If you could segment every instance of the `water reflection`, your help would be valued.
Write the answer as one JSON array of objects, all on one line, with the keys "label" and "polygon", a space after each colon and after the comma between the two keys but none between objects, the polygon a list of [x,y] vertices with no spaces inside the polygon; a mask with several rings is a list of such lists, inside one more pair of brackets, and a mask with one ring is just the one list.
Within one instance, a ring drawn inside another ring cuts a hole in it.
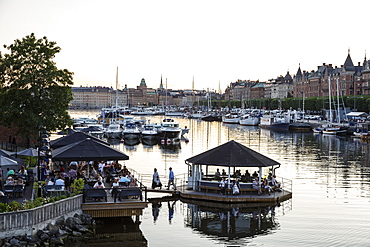
[{"label": "water reflection", "polygon": [[138,220],[138,216],[134,221],[133,217],[120,217],[116,218],[99,218],[95,219],[96,225],[93,234],[90,238],[85,238],[82,243],[70,243],[66,246],[106,246],[110,244],[113,246],[147,246],[147,241],[142,232],[140,228],[141,221]]},{"label": "water reflection", "polygon": [[193,228],[196,232],[209,238],[230,244],[231,239],[235,243],[240,244],[246,240],[237,241],[241,239],[246,239],[263,234],[269,234],[279,229],[280,225],[277,221],[276,216],[277,208],[285,207],[290,209],[291,205],[291,199],[283,204],[269,204],[248,206],[244,204],[221,204],[191,201],[187,201],[187,210],[185,220],[186,226]]}]

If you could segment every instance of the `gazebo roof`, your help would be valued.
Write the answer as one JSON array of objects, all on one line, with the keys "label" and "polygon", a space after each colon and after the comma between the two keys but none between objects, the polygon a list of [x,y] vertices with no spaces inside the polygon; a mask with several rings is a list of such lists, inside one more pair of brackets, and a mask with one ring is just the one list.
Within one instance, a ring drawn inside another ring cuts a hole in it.
[{"label": "gazebo roof", "polygon": [[193,164],[210,165],[217,166],[234,167],[265,167],[277,165],[281,164],[269,158],[233,140],[212,149],[192,157],[185,161]]}]

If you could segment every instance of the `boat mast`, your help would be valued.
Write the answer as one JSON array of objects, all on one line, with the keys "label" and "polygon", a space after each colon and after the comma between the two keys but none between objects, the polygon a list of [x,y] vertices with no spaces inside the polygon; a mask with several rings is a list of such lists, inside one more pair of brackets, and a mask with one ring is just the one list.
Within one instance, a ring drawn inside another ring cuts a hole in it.
[{"label": "boat mast", "polygon": [[338,79],[337,77],[336,79],[337,95],[337,110],[338,108],[337,112],[338,110],[337,115],[337,119],[339,125],[341,121],[340,114],[340,105],[339,94]]},{"label": "boat mast", "polygon": [[329,112],[330,110],[329,117],[329,123],[331,126],[332,120],[332,115],[331,100],[331,79],[330,74],[328,79],[329,87]]},{"label": "boat mast", "polygon": [[116,111],[118,108],[118,67],[117,65],[116,74],[116,97],[115,101]]}]

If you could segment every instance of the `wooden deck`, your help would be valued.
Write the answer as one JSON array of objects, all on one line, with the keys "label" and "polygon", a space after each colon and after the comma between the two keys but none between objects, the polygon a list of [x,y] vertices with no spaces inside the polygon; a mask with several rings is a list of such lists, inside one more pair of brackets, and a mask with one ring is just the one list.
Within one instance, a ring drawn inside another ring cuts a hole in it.
[{"label": "wooden deck", "polygon": [[256,193],[252,193],[240,195],[221,195],[216,193],[206,192],[202,192],[190,190],[183,190],[180,194],[181,198],[195,200],[211,201],[221,203],[267,203],[280,202],[292,198],[292,193],[283,189],[281,192],[272,192],[271,195],[266,194],[260,195]]},{"label": "wooden deck", "polygon": [[114,198],[108,193],[107,202],[101,200],[95,199],[97,200],[89,200],[82,204],[82,211],[91,215],[92,217],[97,218],[114,217],[137,216],[142,215],[143,209],[147,207],[148,203],[147,201],[142,201],[138,199],[125,199],[121,201],[114,202]]}]

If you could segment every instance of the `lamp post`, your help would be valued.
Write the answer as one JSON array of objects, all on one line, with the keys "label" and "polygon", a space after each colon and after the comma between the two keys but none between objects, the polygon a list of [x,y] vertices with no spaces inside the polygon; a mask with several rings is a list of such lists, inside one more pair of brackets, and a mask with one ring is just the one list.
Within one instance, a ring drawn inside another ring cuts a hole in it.
[{"label": "lamp post", "polygon": [[50,152],[49,133],[45,130],[42,128],[44,130],[39,131],[39,138],[38,157],[38,172],[37,170],[38,176],[38,181],[41,181],[41,167],[42,157],[49,158],[51,157]]}]

